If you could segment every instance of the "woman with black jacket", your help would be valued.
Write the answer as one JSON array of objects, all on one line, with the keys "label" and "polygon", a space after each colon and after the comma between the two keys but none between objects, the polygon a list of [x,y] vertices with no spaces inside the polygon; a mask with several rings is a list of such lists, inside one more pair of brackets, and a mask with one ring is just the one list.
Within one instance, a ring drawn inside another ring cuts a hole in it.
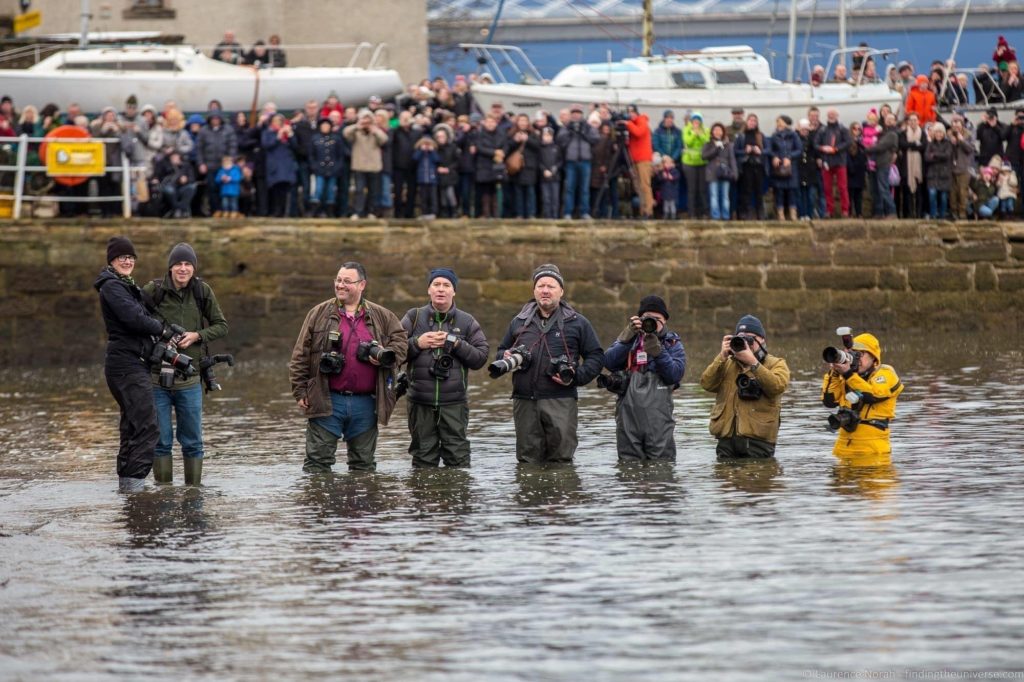
[{"label": "woman with black jacket", "polygon": [[536,216],[536,188],[538,177],[540,142],[526,114],[521,114],[516,117],[505,144],[505,157],[507,165],[514,153],[522,153],[522,161],[517,172],[511,175],[509,183],[513,192],[516,217],[527,219]]}]

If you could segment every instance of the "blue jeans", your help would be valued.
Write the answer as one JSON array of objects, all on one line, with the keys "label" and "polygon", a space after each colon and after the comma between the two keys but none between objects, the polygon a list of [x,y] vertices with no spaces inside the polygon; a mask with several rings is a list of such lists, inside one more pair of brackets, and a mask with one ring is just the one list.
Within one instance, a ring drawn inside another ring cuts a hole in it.
[{"label": "blue jeans", "polygon": [[994,196],[983,203],[979,204],[977,210],[981,218],[991,218],[995,213],[999,206],[999,201],[998,197]]},{"label": "blue jeans", "polygon": [[[394,207],[393,196],[393,185],[391,175],[383,172],[378,174],[379,178],[378,183],[379,187],[377,191],[376,206],[381,209],[388,210]],[[358,176],[356,183],[358,193]]]},{"label": "blue jeans", "polygon": [[526,185],[514,184],[513,187],[515,202],[515,212],[517,217],[522,218],[533,218],[536,214],[536,197],[534,185]]},{"label": "blue jeans", "polygon": [[949,195],[949,191],[941,191],[934,188],[929,188],[928,193],[929,197],[930,217],[934,219],[946,218],[947,214]]},{"label": "blue jeans", "polygon": [[220,210],[223,212],[239,212],[239,196],[226,196],[222,194],[220,198]]},{"label": "blue jeans", "polygon": [[171,455],[174,436],[171,415],[172,406],[175,413],[177,429],[177,436],[184,458],[202,458],[204,453],[202,434],[202,414],[203,388],[201,382],[187,388],[172,390],[157,386],[153,386],[153,395],[159,423],[159,439],[153,454],[157,456]]},{"label": "blue jeans", "polygon": [[375,395],[345,395],[331,391],[332,415],[325,417],[320,417],[310,420],[336,437],[343,438],[348,441],[364,433],[374,427],[376,423],[376,416]]},{"label": "blue jeans", "polygon": [[1016,206],[1015,203],[1015,198],[1008,198],[1000,200],[1000,211],[1004,216],[1008,216],[1012,215],[1015,211]]},{"label": "blue jeans", "polygon": [[[563,211],[564,215],[572,216],[577,205],[582,215],[588,213],[590,209],[590,198],[589,193],[590,187],[591,161],[566,161],[564,166],[565,174],[565,185],[563,201]],[[578,191],[579,197],[578,204],[574,202]]]},{"label": "blue jeans", "polygon": [[727,180],[716,180],[708,184],[710,199],[710,212],[712,220],[729,220],[731,215],[730,210],[730,187],[732,183]]},{"label": "blue jeans", "polygon": [[873,217],[882,217],[896,214],[896,208],[891,189],[889,177],[889,166],[879,166],[876,175],[876,184],[877,190],[876,206],[878,206],[880,214]]},{"label": "blue jeans", "polygon": [[797,200],[798,212],[800,217],[818,218],[826,214],[820,210],[821,205],[820,201],[824,199],[824,194],[820,194],[818,185],[802,185],[799,190]]},{"label": "blue jeans", "polygon": [[336,199],[337,183],[337,177],[314,175],[314,188],[312,196],[310,197],[311,201],[307,203],[307,210],[309,207],[308,203],[327,204],[333,205]]}]

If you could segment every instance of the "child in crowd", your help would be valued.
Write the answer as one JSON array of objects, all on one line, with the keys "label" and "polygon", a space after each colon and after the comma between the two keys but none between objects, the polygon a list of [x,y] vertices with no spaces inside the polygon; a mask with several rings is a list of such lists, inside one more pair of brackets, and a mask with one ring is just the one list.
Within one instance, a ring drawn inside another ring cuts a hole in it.
[{"label": "child in crowd", "polygon": [[975,215],[980,219],[988,219],[993,218],[999,206],[998,189],[995,180],[996,170],[988,165],[980,169],[979,176],[972,181],[970,187],[970,193],[973,200]]},{"label": "child in crowd", "polygon": [[677,216],[677,206],[680,172],[670,156],[663,156],[661,168],[658,172],[660,180],[660,191],[662,211],[662,218],[666,220],[675,220]]},{"label": "child in crowd", "polygon": [[242,169],[238,166],[230,155],[224,155],[221,166],[217,172],[216,181],[219,187],[220,203],[220,210],[214,213],[214,217],[240,218],[239,205],[239,199],[243,177]]},{"label": "child in crowd", "polygon": [[1003,218],[1010,218],[1014,215],[1016,208],[1016,200],[1019,184],[1018,179],[1010,164],[1004,162],[1001,167],[997,181],[1000,212]]},{"label": "child in crowd", "polygon": [[433,137],[425,136],[416,141],[413,156],[413,161],[417,167],[416,176],[421,218],[429,220],[436,218],[438,199],[437,192],[439,156],[437,152],[437,145]]},{"label": "child in crowd", "polygon": [[560,150],[555,141],[553,129],[546,126],[542,131],[539,157],[541,176],[542,216],[546,219],[557,219],[559,215],[559,199],[560,173],[562,166]]}]

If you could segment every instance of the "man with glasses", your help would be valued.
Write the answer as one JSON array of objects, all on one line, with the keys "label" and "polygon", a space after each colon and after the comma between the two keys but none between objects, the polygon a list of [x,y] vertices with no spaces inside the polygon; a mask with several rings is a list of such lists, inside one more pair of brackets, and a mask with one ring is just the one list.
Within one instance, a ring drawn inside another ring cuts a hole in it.
[{"label": "man with glasses", "polygon": [[340,268],[334,281],[335,296],[311,308],[305,319],[288,364],[292,393],[307,420],[306,453],[303,470],[310,473],[329,472],[334,464],[338,438],[346,441],[349,470],[376,470],[375,453],[379,424],[387,424],[395,404],[395,373],[407,355],[407,333],[393,312],[362,297],[367,285],[366,271],[359,262],[346,262]]}]

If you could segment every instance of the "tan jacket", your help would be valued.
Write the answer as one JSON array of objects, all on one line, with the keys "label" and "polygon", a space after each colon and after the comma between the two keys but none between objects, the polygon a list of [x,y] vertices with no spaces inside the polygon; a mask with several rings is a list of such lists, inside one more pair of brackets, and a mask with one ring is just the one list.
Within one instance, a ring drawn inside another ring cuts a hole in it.
[{"label": "tan jacket", "polygon": [[[332,410],[328,377],[319,372],[320,357],[329,349],[328,331],[338,329],[340,318],[337,300],[332,298],[312,308],[307,314],[292,352],[288,367],[293,396],[298,400],[306,398],[309,403],[304,415],[311,419],[330,415]],[[363,303],[368,313],[367,325],[374,339],[396,353],[396,363],[392,369],[379,368],[377,376],[376,405],[378,422],[383,425],[387,424],[397,399],[395,395],[395,375],[405,360],[407,352],[407,333],[394,313],[387,309],[364,299]]]},{"label": "tan jacket", "polygon": [[359,124],[352,124],[344,128],[343,135],[351,146],[351,170],[358,172],[380,172],[384,169],[381,149],[388,141],[388,134],[374,125],[368,132],[361,129]]},{"label": "tan jacket", "polygon": [[[754,438],[775,444],[780,426],[781,397],[787,387],[791,375],[785,360],[768,354],[754,372],[743,370],[743,365],[732,358],[724,359],[719,353],[701,376],[700,385],[707,391],[716,393],[716,401],[710,415],[710,433],[717,438],[728,438],[736,435]],[[740,372],[757,379],[765,394],[758,400],[740,400],[737,392],[736,379]]]}]

